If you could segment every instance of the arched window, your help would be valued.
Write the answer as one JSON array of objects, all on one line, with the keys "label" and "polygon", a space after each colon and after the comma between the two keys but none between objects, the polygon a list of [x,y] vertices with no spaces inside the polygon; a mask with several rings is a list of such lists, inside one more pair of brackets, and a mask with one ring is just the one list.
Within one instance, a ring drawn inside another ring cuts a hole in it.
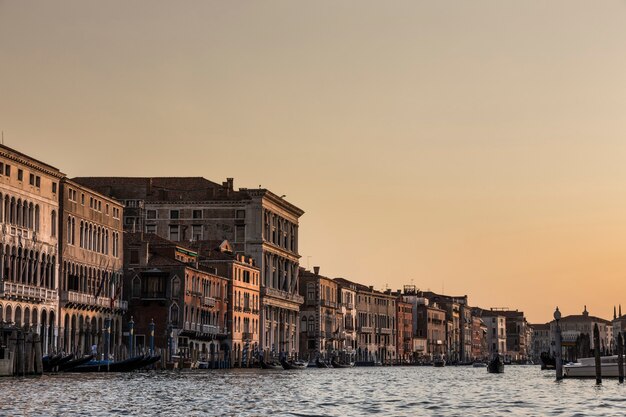
[{"label": "arched window", "polygon": [[306,331],[308,326],[307,325],[308,321],[306,316],[303,316],[301,322],[302,320],[301,327],[301,331]]},{"label": "arched window", "polygon": [[36,205],[35,208],[35,229],[33,229],[37,232],[39,232],[40,228],[40,210],[39,205]]},{"label": "arched window", "polygon": [[172,324],[173,328],[178,326],[179,318],[179,308],[177,304],[173,303],[170,308],[170,320]]},{"label": "arched window", "polygon": [[315,331],[315,323],[314,318],[312,315],[309,317],[308,324],[308,332],[312,332],[311,333]]},{"label": "arched window", "polygon": [[180,286],[181,284],[180,279],[176,276],[175,275],[172,279],[172,285],[171,290],[173,299],[174,298],[178,298],[180,295]]},{"label": "arched window", "polygon": [[134,298],[138,298],[140,297],[141,289],[141,280],[139,276],[135,276],[132,281],[132,295],[130,295]]}]

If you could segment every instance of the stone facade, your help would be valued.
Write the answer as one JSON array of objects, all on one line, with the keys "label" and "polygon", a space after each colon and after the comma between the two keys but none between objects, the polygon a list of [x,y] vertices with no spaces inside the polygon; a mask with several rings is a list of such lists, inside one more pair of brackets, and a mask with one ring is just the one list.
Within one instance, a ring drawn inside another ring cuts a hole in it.
[{"label": "stone facade", "polygon": [[304,298],[304,303],[301,308],[300,315],[300,352],[302,357],[311,360],[318,358],[329,361],[334,357],[338,357],[342,343],[346,339],[342,329],[343,322],[339,307],[338,299],[339,295],[337,283],[329,278],[319,275],[319,268],[315,266],[315,273],[301,268],[299,274],[299,283],[300,293]]},{"label": "stone facade", "polygon": [[[59,231],[60,261],[60,279],[59,286],[60,312],[59,345],[62,350],[79,354],[91,352],[91,346],[95,345],[100,353],[110,352],[122,345],[122,316],[127,308],[127,302],[122,300],[123,254],[122,248],[123,242],[122,213],[124,208],[120,203],[64,178],[61,182],[61,227]],[[110,343],[104,347],[105,339]]]},{"label": "stone facade", "polygon": [[396,296],[391,294],[391,291],[379,292],[370,287],[349,281],[343,278],[338,278],[334,280],[342,286],[356,289],[357,337],[358,336],[356,358],[358,362],[393,363],[396,359],[396,343],[397,339],[396,314]]},{"label": "stone facade", "polygon": [[125,254],[124,259],[125,269],[124,290],[129,300],[129,313],[134,323],[134,350],[148,347],[150,331],[149,326],[151,322],[155,322],[155,346],[168,350],[169,360],[174,355],[190,359],[208,362],[213,367],[227,366],[230,362],[230,350],[226,340],[228,332],[228,279],[215,274],[213,270],[198,264],[198,254],[190,249],[152,234],[134,233],[125,232]]},{"label": "stone facade", "polygon": [[31,326],[41,335],[44,354],[57,349],[58,316],[58,274],[59,256],[58,247],[59,225],[59,202],[60,182],[64,175],[58,169],[0,144],[0,312],[0,321]]},{"label": "stone facade", "polygon": [[401,363],[411,362],[413,359],[413,318],[412,303],[404,302],[398,292],[397,295],[396,305],[397,315],[396,321],[397,325],[397,339],[396,343],[397,351],[396,360]]},{"label": "stone facade", "polygon": [[481,310],[481,317],[487,328],[487,344],[490,355],[496,353],[503,355],[507,355],[506,318],[500,311],[485,310]]},{"label": "stone facade", "polygon": [[241,254],[232,253],[232,247],[228,241],[224,241],[217,244],[203,245],[211,249],[200,253],[202,257],[201,264],[216,269],[217,275],[228,278],[229,282],[228,293],[228,335],[227,342],[232,353],[230,365],[236,367],[247,367],[252,365],[259,351],[260,307],[260,270],[255,264],[254,260]]},{"label": "stone facade", "polygon": [[202,178],[151,178],[87,177],[75,179],[80,183],[125,202],[125,227],[154,233],[173,241],[196,241],[208,239],[221,239],[230,241],[236,253],[244,253],[252,256],[261,270],[261,301],[262,305],[260,345],[265,354],[282,353],[292,356],[298,353],[299,308],[304,299],[299,295],[298,284],[299,255],[298,250],[298,222],[304,211],[266,189],[234,189],[231,177],[221,185]]}]

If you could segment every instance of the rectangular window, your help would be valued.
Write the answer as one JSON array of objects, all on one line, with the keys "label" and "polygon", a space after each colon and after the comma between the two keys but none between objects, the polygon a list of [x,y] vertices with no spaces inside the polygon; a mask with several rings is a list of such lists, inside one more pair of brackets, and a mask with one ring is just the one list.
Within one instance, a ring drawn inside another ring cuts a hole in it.
[{"label": "rectangular window", "polygon": [[105,214],[108,215],[109,215],[109,204],[106,204],[105,207]]},{"label": "rectangular window", "polygon": [[146,213],[146,218],[149,219],[156,219],[157,217],[157,211],[155,210],[147,210]]},{"label": "rectangular window", "polygon": [[152,233],[156,234],[156,225],[146,225],[146,233]]},{"label": "rectangular window", "polygon": [[245,210],[237,210],[236,214],[236,218],[241,219],[245,218]]},{"label": "rectangular window", "polygon": [[35,186],[38,188],[40,188],[41,178],[38,176],[36,176],[35,179]]},{"label": "rectangular window", "polygon": [[29,185],[35,185],[35,176],[34,174],[30,174],[29,177]]},{"label": "rectangular window", "polygon": [[241,225],[237,225],[236,228],[236,234],[235,241],[238,242],[244,242],[245,240],[245,226]]},{"label": "rectangular window", "polygon": [[84,207],[85,201],[85,196],[83,192],[81,195],[81,203]]},{"label": "rectangular window", "polygon": [[0,163],[0,174],[1,176],[4,172],[4,165],[1,161]]},{"label": "rectangular window", "polygon": [[18,169],[18,179],[19,181],[23,181],[23,171],[22,169]]},{"label": "rectangular window", "polygon": [[92,208],[94,208],[94,201],[92,197],[90,197],[89,207]]},{"label": "rectangular window", "polygon": [[173,241],[178,241],[179,239],[179,226],[175,225],[170,225],[169,230],[169,239]]},{"label": "rectangular window", "polygon": [[202,210],[193,210],[192,215],[193,219],[201,219],[202,217]]},{"label": "rectangular window", "polygon": [[52,193],[57,193],[57,183],[53,182],[52,185]]},{"label": "rectangular window", "polygon": [[130,253],[130,264],[139,264],[139,251],[137,250],[131,250]]},{"label": "rectangular window", "polygon": [[193,240],[198,241],[203,239],[203,235],[202,226],[200,225],[193,225],[192,228],[192,232]]},{"label": "rectangular window", "polygon": [[170,219],[179,219],[179,210],[170,210]]},{"label": "rectangular window", "polygon": [[10,177],[11,173],[11,166],[7,164],[5,166],[5,175]]}]

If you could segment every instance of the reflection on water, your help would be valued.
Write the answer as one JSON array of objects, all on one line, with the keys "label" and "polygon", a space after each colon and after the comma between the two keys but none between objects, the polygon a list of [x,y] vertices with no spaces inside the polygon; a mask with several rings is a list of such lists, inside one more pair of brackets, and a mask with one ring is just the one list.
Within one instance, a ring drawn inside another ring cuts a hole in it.
[{"label": "reflection on water", "polygon": [[600,416],[623,415],[626,411],[626,385],[619,386],[616,380],[605,380],[604,386],[596,387],[594,380],[566,380],[559,383],[554,382],[554,372],[541,371],[538,366],[508,366],[503,375],[488,374],[485,368],[459,367],[434,368],[430,367],[387,367],[340,369],[323,369],[311,368],[301,371],[223,370],[185,372],[153,372],[122,374],[67,374],[21,379],[0,379],[0,416],[49,416],[53,415],[116,416],[122,415],[139,416],[168,415],[197,416],[252,416],[275,415],[308,416],[359,416],[372,415],[397,416],[488,416],[534,415]]}]

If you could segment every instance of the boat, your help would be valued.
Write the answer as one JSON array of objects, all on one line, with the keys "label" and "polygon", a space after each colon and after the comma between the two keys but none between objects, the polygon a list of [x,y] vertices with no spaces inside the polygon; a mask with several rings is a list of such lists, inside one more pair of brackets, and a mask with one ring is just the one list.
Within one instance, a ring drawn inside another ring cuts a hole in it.
[{"label": "boat", "polygon": [[56,354],[58,355],[47,355],[42,357],[42,361],[43,371],[45,372],[49,372],[53,370],[53,368],[65,357],[61,354]]},{"label": "boat", "polygon": [[473,362],[472,366],[476,368],[481,368],[486,366],[488,365],[484,362],[476,361],[477,362]]},{"label": "boat", "polygon": [[348,363],[340,363],[337,361],[333,359],[332,361],[331,359],[331,364],[333,368],[350,368],[354,367],[354,362]]},{"label": "boat", "polygon": [[[563,376],[573,378],[588,378],[595,377],[595,357],[588,357],[586,358],[581,358],[576,362],[563,365]],[[616,355],[612,355],[610,356],[606,356],[600,357],[601,363],[601,373],[602,377],[619,377],[618,356]]]},{"label": "boat", "polygon": [[146,355],[143,359],[138,365],[138,369],[146,368],[147,367],[157,362],[161,359],[161,355]]},{"label": "boat", "polygon": [[443,357],[439,356],[433,360],[433,366],[436,367],[445,367],[446,363],[445,359]]},{"label": "boat", "polygon": [[556,358],[548,352],[541,352],[540,356],[541,364],[541,368],[542,370],[551,369],[555,369],[556,367]]},{"label": "boat", "polygon": [[262,369],[277,370],[281,370],[284,368],[283,367],[280,363],[272,362],[265,362],[262,358],[260,361],[260,365]]},{"label": "boat", "polygon": [[503,373],[504,371],[504,362],[500,354],[494,354],[493,358],[490,361],[487,367],[488,372],[491,373]]},{"label": "boat", "polygon": [[315,361],[315,364],[317,368],[329,368],[328,364],[324,362],[320,361],[320,360],[318,357]]},{"label": "boat", "polygon": [[306,362],[298,361],[287,361],[286,359],[282,359],[281,362],[283,369],[287,370],[291,370],[298,369],[298,370],[307,368],[307,364]]},{"label": "boat", "polygon": [[133,357],[122,361],[102,360],[93,360],[82,365],[72,368],[69,372],[130,372],[143,366],[144,355]]},{"label": "boat", "polygon": [[94,355],[89,355],[84,357],[73,359],[57,365],[55,367],[58,372],[65,372],[69,371],[73,368],[87,363],[94,359]]}]

